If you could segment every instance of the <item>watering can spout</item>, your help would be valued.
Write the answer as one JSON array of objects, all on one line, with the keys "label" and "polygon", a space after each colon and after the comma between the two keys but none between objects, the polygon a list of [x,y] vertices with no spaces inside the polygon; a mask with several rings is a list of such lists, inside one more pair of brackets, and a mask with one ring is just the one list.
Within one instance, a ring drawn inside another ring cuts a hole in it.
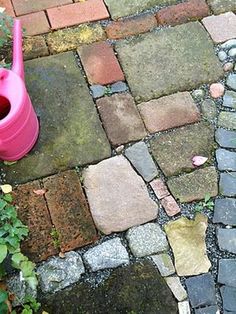
[{"label": "watering can spout", "polygon": [[14,20],[13,35],[13,60],[12,71],[14,72],[24,80],[24,69],[23,60],[22,41],[22,30],[21,21],[17,19]]}]

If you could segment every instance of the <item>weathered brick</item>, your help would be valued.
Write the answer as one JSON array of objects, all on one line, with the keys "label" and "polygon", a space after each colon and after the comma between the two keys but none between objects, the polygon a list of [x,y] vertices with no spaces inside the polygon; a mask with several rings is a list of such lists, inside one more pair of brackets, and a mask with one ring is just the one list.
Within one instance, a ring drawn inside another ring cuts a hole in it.
[{"label": "weathered brick", "polygon": [[210,14],[209,8],[205,1],[206,0],[190,0],[190,1],[182,3],[165,8],[162,9],[156,14],[157,22],[162,25],[175,25],[185,23],[189,21],[196,20],[200,19]]},{"label": "weathered brick", "polygon": [[50,31],[50,27],[46,16],[44,12],[42,11],[40,12],[32,13],[18,18],[21,20],[23,28],[27,29],[26,30],[26,35],[36,35],[46,33]]},{"label": "weathered brick", "polygon": [[49,55],[48,46],[47,48],[46,42],[43,36],[36,36],[32,37],[28,37],[24,38],[24,43],[23,47],[24,55],[24,60],[34,59],[35,58]]},{"label": "weathered brick", "polygon": [[73,0],[27,0],[12,0],[13,5],[15,9],[16,13],[17,16],[24,15],[30,13],[36,12],[47,9],[48,8],[59,6],[66,4],[73,3]]},{"label": "weathered brick", "polygon": [[112,48],[109,44],[105,42],[96,43],[89,45],[80,47],[78,50],[81,60],[87,76],[90,84],[99,84],[103,85],[110,84],[114,82],[124,80],[124,75],[122,71],[118,61]]},{"label": "weathered brick", "polygon": [[12,4],[10,0],[0,0],[0,7],[6,8],[5,9],[4,13],[13,17],[15,17],[14,9],[13,8]]},{"label": "weathered brick", "polygon": [[164,197],[161,201],[161,203],[165,210],[168,216],[172,217],[173,216],[179,213],[180,213],[180,208],[175,199],[170,195],[171,196]]},{"label": "weathered brick", "polygon": [[140,113],[149,132],[152,133],[169,129],[175,127],[192,123],[200,121],[200,113],[189,92],[183,92],[181,93],[177,93],[169,96],[165,96],[158,99],[151,100],[147,102],[139,104],[138,106]]},{"label": "weathered brick", "polygon": [[22,246],[22,250],[32,261],[38,262],[46,259],[50,256],[58,253],[57,249],[54,247],[53,240],[50,234],[53,227],[47,207],[45,199],[43,195],[36,195],[33,191],[41,189],[39,181],[34,181],[17,187],[14,191],[14,200],[18,207],[18,214],[23,223],[28,226],[29,230],[29,235],[27,239],[23,242]]},{"label": "weathered brick", "polygon": [[113,145],[118,145],[143,138],[146,136],[145,128],[137,109],[134,101],[131,95],[127,93],[128,94],[114,94],[113,96],[100,98],[96,103],[106,132],[109,139]]},{"label": "weathered brick", "polygon": [[75,25],[84,23],[94,21],[105,19],[109,17],[109,14],[102,0],[86,0],[88,1],[76,3],[64,6],[52,8],[47,10],[47,12],[52,29],[57,29]]},{"label": "weathered brick", "polygon": [[59,235],[60,247],[62,252],[69,251],[93,242],[97,239],[97,234],[89,209],[76,171],[72,170],[73,171],[67,171],[47,178],[43,180],[45,188],[49,191],[45,194],[52,220],[53,223]]},{"label": "weathered brick", "polygon": [[155,19],[154,15],[148,14],[144,15],[143,15],[132,18],[130,18],[120,21],[113,22],[109,25],[106,28],[107,36],[110,38],[114,39],[118,39],[138,34],[147,32],[153,28],[156,27],[157,23],[156,19]]},{"label": "weathered brick", "polygon": [[157,179],[153,180],[150,184],[155,194],[159,200],[165,197],[170,195],[170,194],[166,185],[161,179]]},{"label": "weathered brick", "polygon": [[100,24],[84,24],[77,27],[69,28],[64,29],[49,33],[46,38],[50,52],[53,53],[58,53],[66,51],[75,49],[83,44],[89,44],[98,41],[106,40],[105,32]]}]

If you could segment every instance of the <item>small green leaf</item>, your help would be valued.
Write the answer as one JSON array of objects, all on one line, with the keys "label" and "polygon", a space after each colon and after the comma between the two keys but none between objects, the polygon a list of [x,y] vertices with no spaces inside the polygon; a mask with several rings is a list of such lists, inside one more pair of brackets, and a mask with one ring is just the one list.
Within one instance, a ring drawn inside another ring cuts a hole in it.
[{"label": "small green leaf", "polygon": [[205,203],[206,203],[210,200],[211,196],[208,192],[205,196],[205,200],[204,198]]},{"label": "small green leaf", "polygon": [[8,298],[8,293],[5,291],[1,289],[0,290],[0,303],[1,303],[5,302]]},{"label": "small green leaf", "polygon": [[7,255],[8,250],[7,249],[7,245],[3,244],[1,244],[0,247],[0,265],[6,257]]},{"label": "small green leaf", "polygon": [[31,277],[26,277],[25,279],[28,284],[32,290],[35,290],[38,284],[38,280],[37,280],[36,276],[29,276]]},{"label": "small green leaf", "polygon": [[3,199],[9,203],[10,203],[14,200],[13,199],[11,194],[5,194],[3,197]]},{"label": "small green leaf", "polygon": [[0,303],[0,313],[3,314],[8,314],[8,307],[6,303],[4,302],[5,303]]}]

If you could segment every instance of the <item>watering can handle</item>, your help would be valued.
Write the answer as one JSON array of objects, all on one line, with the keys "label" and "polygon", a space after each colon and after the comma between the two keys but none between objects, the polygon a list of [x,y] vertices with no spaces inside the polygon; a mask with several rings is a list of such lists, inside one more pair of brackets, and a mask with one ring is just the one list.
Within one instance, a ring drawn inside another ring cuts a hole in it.
[{"label": "watering can handle", "polygon": [[14,72],[24,80],[24,69],[23,60],[22,41],[22,30],[21,21],[18,19],[14,19],[13,34],[13,60],[12,71]]}]

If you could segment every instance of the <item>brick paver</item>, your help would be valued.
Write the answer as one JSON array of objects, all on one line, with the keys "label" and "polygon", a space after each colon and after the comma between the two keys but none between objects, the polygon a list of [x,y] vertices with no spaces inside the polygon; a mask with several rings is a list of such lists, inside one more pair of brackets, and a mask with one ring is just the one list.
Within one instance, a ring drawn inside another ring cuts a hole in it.
[{"label": "brick paver", "polygon": [[22,185],[16,188],[14,192],[14,200],[18,207],[18,214],[23,223],[27,225],[29,229],[29,237],[23,242],[22,249],[33,261],[38,262],[46,259],[50,256],[58,253],[58,249],[54,246],[53,239],[51,233],[53,227],[47,207],[45,199],[43,195],[38,195],[34,193],[34,190],[38,190],[42,188],[41,187],[39,181],[33,181],[33,182]]},{"label": "brick paver", "polygon": [[66,172],[44,179],[44,185],[47,190],[46,197],[47,202],[53,223],[58,233],[60,244],[61,252],[69,251],[93,242],[97,239],[97,233],[81,186],[78,175],[75,171],[66,171]]},{"label": "brick paver", "polygon": [[36,35],[46,33],[50,31],[50,28],[45,12],[41,11],[42,12],[38,12],[22,16],[20,19],[22,21],[22,25],[25,29],[26,31],[26,35]]},{"label": "brick paver", "polygon": [[121,21],[113,22],[106,27],[106,31],[108,36],[108,38],[114,39],[118,39],[146,32],[157,26],[157,22],[154,16],[155,15],[147,14],[145,15],[143,15],[132,18],[126,19]]},{"label": "brick paver", "polygon": [[175,5],[161,9],[156,15],[157,20],[159,24],[163,25],[167,24],[168,25],[175,25],[179,24],[186,23],[193,20],[197,20],[209,15],[210,11],[208,5],[207,5],[205,0],[192,0],[185,2]]},{"label": "brick paver", "polygon": [[6,8],[5,9],[5,13],[13,17],[15,16],[14,10],[12,5],[11,0],[0,0],[0,7]]},{"label": "brick paver", "polygon": [[17,16],[24,15],[30,13],[39,11],[47,9],[47,8],[59,6],[71,3],[73,3],[73,0],[12,0],[13,5],[15,9],[16,13]]},{"label": "brick paver", "polygon": [[124,80],[124,76],[118,61],[112,48],[109,44],[105,42],[100,42],[102,43],[97,43],[85,46],[79,48],[79,55],[88,78],[90,84],[99,84],[103,85],[110,84],[114,82]]},{"label": "brick paver", "polygon": [[52,29],[57,29],[87,22],[95,21],[105,19],[109,17],[109,14],[102,0],[87,0],[87,1],[59,7],[52,8],[47,10],[48,17],[51,25]]}]

